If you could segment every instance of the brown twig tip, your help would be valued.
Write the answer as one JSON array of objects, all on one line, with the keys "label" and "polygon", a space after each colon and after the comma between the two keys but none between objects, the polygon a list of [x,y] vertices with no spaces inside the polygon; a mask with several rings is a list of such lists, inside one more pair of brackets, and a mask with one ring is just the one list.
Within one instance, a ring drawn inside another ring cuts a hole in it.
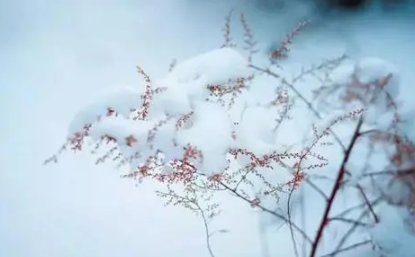
[{"label": "brown twig tip", "polygon": [[222,29],[224,40],[224,42],[221,47],[236,47],[236,45],[237,44],[233,43],[233,40],[231,36],[231,21],[233,13],[233,9],[231,9],[227,15],[226,14],[224,26]]},{"label": "brown twig tip", "polygon": [[294,38],[302,31],[306,28],[305,27],[309,24],[309,21],[303,21],[298,23],[296,27],[288,33],[287,32],[285,40],[281,41],[278,47],[277,48],[272,50],[269,56],[273,59],[284,59],[288,57],[288,54],[290,50],[289,47],[293,42]]},{"label": "brown twig tip", "polygon": [[244,45],[243,49],[247,51],[248,51],[248,62],[251,63],[254,55],[255,54],[259,51],[256,47],[258,42],[255,38],[253,33],[243,13],[241,13],[240,16],[240,21],[242,25],[244,33]]}]

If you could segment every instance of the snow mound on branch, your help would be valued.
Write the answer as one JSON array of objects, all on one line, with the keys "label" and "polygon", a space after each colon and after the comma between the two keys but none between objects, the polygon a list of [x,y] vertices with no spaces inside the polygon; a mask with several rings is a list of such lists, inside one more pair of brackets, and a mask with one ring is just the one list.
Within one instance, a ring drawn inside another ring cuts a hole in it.
[{"label": "snow mound on branch", "polygon": [[373,83],[377,80],[379,84],[382,84],[384,79],[390,76],[385,82],[383,89],[378,93],[374,93],[373,99],[370,99],[369,108],[366,114],[366,123],[375,124],[381,121],[380,125],[384,126],[390,122],[393,118],[390,106],[391,101],[395,101],[397,99],[399,92],[399,85],[400,81],[398,72],[395,66],[383,60],[376,58],[365,58],[356,65],[355,75],[360,83],[365,84]]},{"label": "snow mound on branch", "polygon": [[[207,174],[221,172],[228,166],[227,153],[232,143],[233,123],[225,108],[218,103],[206,101],[210,94],[209,85],[225,84],[232,80],[249,77],[248,61],[232,48],[221,48],[195,57],[178,64],[165,78],[157,81],[152,85],[153,89],[163,89],[154,93],[150,102],[149,113],[146,120],[134,120],[132,110],[139,110],[143,108],[143,92],[134,88],[125,88],[109,93],[92,104],[84,108],[76,115],[71,124],[68,133],[71,138],[75,133],[82,131],[85,125],[91,125],[88,132],[89,137],[94,141],[98,141],[104,137],[114,138],[124,158],[135,157],[130,164],[132,170],[141,165],[150,157],[162,152],[166,162],[171,160],[183,158],[184,150],[189,144],[201,153],[201,157],[193,162],[199,171]],[[191,114],[189,121],[181,122],[184,116]],[[109,110],[116,113],[117,115],[110,114]]]},{"label": "snow mound on branch", "polygon": [[117,140],[118,144],[122,146],[126,145],[126,140],[124,139],[130,135],[134,136],[136,140],[141,142],[147,139],[147,132],[151,129],[153,124],[151,122],[138,120],[137,121],[118,116],[111,116],[102,119],[101,121],[93,125],[89,131],[89,134],[92,139],[96,141],[100,139],[102,136],[107,135],[112,137]]},{"label": "snow mound on branch", "polygon": [[222,84],[233,78],[237,78],[247,74],[248,70],[248,61],[235,50],[231,48],[220,48],[184,61],[175,67],[168,76],[168,79],[180,83],[186,84],[193,81],[202,80],[205,84]]},{"label": "snow mound on branch", "polygon": [[388,81],[388,85],[384,88],[393,96],[397,96],[399,92],[399,76],[397,68],[392,64],[384,60],[378,58],[372,57],[368,57],[360,60],[356,62],[349,62],[342,65],[335,69],[330,76],[333,85],[335,84],[347,87],[356,79],[362,84],[368,84],[382,79],[388,76],[388,75],[392,75],[391,79]]},{"label": "snow mound on branch", "polygon": [[184,114],[192,112],[192,108],[191,106],[189,97],[186,90],[182,84],[172,81],[163,80],[165,81],[157,82],[156,86],[166,88],[166,90],[154,95],[149,112],[150,118],[157,118],[161,116],[166,115],[178,117]]},{"label": "snow mound on branch", "polygon": [[331,74],[330,73],[330,78],[332,82],[332,84],[345,85],[349,85],[353,80],[353,75],[355,71],[355,65],[357,65],[353,62],[347,62],[349,63],[345,63],[342,65],[333,70]]},{"label": "snow mound on branch", "polygon": [[205,101],[209,96],[211,92],[208,90],[207,85],[216,85],[225,84],[232,80],[249,76],[248,61],[235,50],[231,48],[220,48],[197,56],[177,64],[167,76],[156,83],[156,87],[160,87],[167,88],[167,90],[155,95],[152,105],[154,105],[152,112],[156,115],[163,112],[168,115],[178,116],[192,111],[192,105],[197,101]]},{"label": "snow mound on branch", "polygon": [[136,88],[130,87],[124,87],[116,90],[110,90],[99,96],[97,100],[82,109],[78,113],[73,119],[69,127],[68,136],[72,137],[76,132],[80,132],[84,127],[85,125],[92,124],[96,122],[98,118],[104,115],[108,112],[108,107],[115,111],[120,115],[127,117],[130,115],[132,109],[135,109],[139,107],[141,103],[141,99],[140,99],[142,92]]},{"label": "snow mound on branch", "polygon": [[217,104],[208,102],[199,102],[195,104],[194,110],[195,114],[192,126],[178,133],[177,140],[179,144],[184,146],[188,144],[197,147],[198,150],[201,151],[202,157],[199,161],[196,166],[200,171],[212,171],[218,173],[224,170],[228,164],[226,155],[229,149],[229,146],[232,140],[232,124],[229,117],[223,107]]},{"label": "snow mound on branch", "polygon": [[401,123],[397,124],[398,129],[401,134],[406,136],[415,143],[415,109],[411,107],[404,109],[401,113]]},{"label": "snow mound on branch", "polygon": [[356,62],[348,62],[335,69],[330,76],[331,84],[324,88],[320,97],[322,103],[323,111],[331,108],[326,108],[325,104],[328,103],[337,109],[343,109],[347,106],[352,107],[363,107],[368,108],[365,117],[365,123],[372,125],[376,124],[383,126],[391,121],[393,117],[392,112],[391,104],[398,104],[391,101],[396,100],[399,93],[399,87],[400,81],[399,74],[395,66],[388,62],[382,59],[369,57],[370,58],[364,58]]},{"label": "snow mound on branch", "polygon": [[[248,106],[245,110],[239,123],[236,127],[235,134],[236,139],[233,144],[233,148],[240,149],[247,149],[258,157],[261,157],[266,154],[269,154],[276,150],[275,141],[276,136],[274,130],[276,126],[275,118],[277,118],[275,111],[270,108],[263,106]],[[250,158],[249,156],[239,155],[237,160],[240,165],[244,166],[251,162]]]},{"label": "snow mound on branch", "polygon": [[392,75],[392,79],[388,82],[387,90],[393,97],[397,96],[399,92],[399,86],[398,71],[396,67],[392,64],[384,60],[377,58],[373,57],[369,57],[361,60],[357,63],[356,68],[356,72],[355,74],[361,83],[366,84],[383,78],[389,75]]}]

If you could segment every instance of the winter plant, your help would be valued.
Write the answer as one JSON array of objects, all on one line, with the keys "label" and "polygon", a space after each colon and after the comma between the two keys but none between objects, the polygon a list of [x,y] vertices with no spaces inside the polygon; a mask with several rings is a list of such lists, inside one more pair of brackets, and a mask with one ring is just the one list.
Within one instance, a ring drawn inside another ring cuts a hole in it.
[{"label": "winter plant", "polygon": [[[45,163],[56,162],[59,154],[67,148],[76,151],[91,149],[98,155],[96,163],[113,162],[119,167],[128,166],[130,171],[121,177],[135,179],[139,184],[147,179],[157,180],[166,190],[155,192],[165,199],[167,204],[183,206],[201,216],[205,225],[207,245],[210,255],[214,257],[214,248],[210,242],[211,236],[228,231],[224,229],[212,231],[209,224],[222,210],[215,198],[218,194],[229,193],[259,211],[265,225],[277,221],[288,227],[295,256],[340,256],[352,252],[354,256],[392,256],[396,257],[415,256],[415,251],[407,247],[415,244],[414,208],[415,196],[415,147],[409,132],[414,129],[410,114],[398,100],[399,76],[392,65],[375,57],[355,61],[343,56],[329,60],[300,71],[298,75],[288,76],[283,66],[290,53],[290,47],[297,34],[303,33],[308,23],[303,21],[283,39],[279,46],[271,51],[266,62],[253,60],[259,56],[258,45],[245,17],[241,15],[240,20],[244,33],[242,44],[237,44],[231,37],[231,11],[225,21],[223,31],[225,42],[220,48],[181,62],[173,63],[167,77],[154,81],[140,66],[136,69],[145,81],[144,90],[133,87],[113,92],[81,110],[70,126],[68,140],[57,154],[48,159]],[[317,193],[324,204],[317,220],[315,216],[306,229],[304,219],[308,192]],[[353,200],[345,204],[338,201],[342,195]],[[322,246],[326,236],[331,243]],[[327,235],[338,230],[339,236]],[[320,85],[310,89],[309,83]]]}]

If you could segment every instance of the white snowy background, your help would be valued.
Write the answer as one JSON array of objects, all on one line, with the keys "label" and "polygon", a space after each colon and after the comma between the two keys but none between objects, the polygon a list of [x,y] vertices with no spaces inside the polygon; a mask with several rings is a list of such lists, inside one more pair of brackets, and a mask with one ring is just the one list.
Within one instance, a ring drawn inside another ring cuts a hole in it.
[{"label": "white snowy background", "polygon": [[[287,67],[297,68],[325,58],[346,53],[355,58],[373,56],[385,59],[398,67],[402,82],[400,97],[408,103],[412,101],[415,58],[414,10],[398,10],[393,13],[381,13],[376,7],[349,16],[317,17],[307,6],[291,3],[291,8],[272,12],[249,4],[245,0],[225,1],[156,0],[148,1],[116,0],[4,1],[0,3],[0,108],[2,115],[0,122],[0,256],[69,256],[207,256],[202,223],[188,211],[178,208],[163,207],[162,202],[153,192],[153,187],[147,184],[137,188],[132,181],[120,179],[119,174],[108,166],[94,166],[94,160],[88,153],[76,154],[64,154],[57,165],[42,166],[42,161],[58,149],[66,137],[68,127],[74,115],[99,92],[115,87],[141,85],[142,81],[134,68],[138,63],[154,78],[164,77],[173,58],[182,60],[215,48],[222,44],[221,29],[225,16],[231,8],[244,12],[254,31],[265,49],[280,39],[302,17],[312,18],[315,22],[298,40],[292,50],[292,60]],[[213,246],[218,256],[257,256],[260,250],[257,221],[253,212],[237,203],[229,202],[223,202],[232,208],[222,216],[219,226],[227,226],[233,233],[213,239]],[[273,246],[282,256],[291,251],[285,230],[273,235]]]}]

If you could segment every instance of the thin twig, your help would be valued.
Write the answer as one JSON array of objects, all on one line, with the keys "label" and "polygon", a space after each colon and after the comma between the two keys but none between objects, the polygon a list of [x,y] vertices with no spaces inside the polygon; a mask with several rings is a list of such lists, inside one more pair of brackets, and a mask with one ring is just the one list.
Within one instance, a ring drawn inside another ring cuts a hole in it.
[{"label": "thin twig", "polygon": [[[292,222],[282,215],[265,207],[258,203],[254,206],[256,207],[263,211],[276,217],[288,223],[291,223],[293,228],[302,235],[307,242],[311,244],[313,242],[309,236],[298,226],[294,223]],[[252,201],[248,199],[241,194],[237,191],[221,181],[217,181],[217,184],[218,183],[229,191],[236,196],[251,205]],[[190,167],[199,175],[206,177],[206,174],[198,173],[196,167],[193,165],[189,163],[185,163],[186,165]]]},{"label": "thin twig", "polygon": [[[300,206],[302,215],[301,216],[301,226],[305,229],[306,229],[305,206],[305,191],[302,187],[302,189],[300,192],[301,196],[300,201]],[[302,257],[306,257],[307,253],[307,247],[304,241],[302,241]]]},{"label": "thin twig", "polygon": [[364,199],[365,204],[368,206],[369,210],[371,213],[374,219],[375,223],[379,223],[379,219],[373,208],[373,207],[369,201],[362,187],[358,184],[357,187],[359,191]]},{"label": "thin twig", "polygon": [[[337,251],[345,244],[347,240],[352,234],[359,226],[355,224],[344,234],[344,235],[342,239],[340,241],[335,249]],[[369,212],[370,211],[366,210],[362,212],[356,220],[358,221],[360,220],[368,214]],[[373,206],[374,206],[381,202],[381,198],[380,198],[370,204]],[[363,206],[367,206],[364,202],[363,205]]]},{"label": "thin twig", "polygon": [[328,196],[325,194],[323,190],[322,190],[309,179],[305,178],[304,181],[308,184],[323,197],[323,199],[327,201],[328,200]]},{"label": "thin twig", "polygon": [[[311,238],[299,227],[296,224],[292,222],[282,215],[274,211],[268,209],[259,204],[257,204],[256,207],[267,213],[268,213],[292,225],[292,227],[296,230],[305,238],[305,240],[311,244],[312,242]],[[220,184],[231,192],[238,197],[248,203],[251,204],[251,200],[248,199],[222,182],[220,182]]]},{"label": "thin twig", "polygon": [[331,253],[320,256],[321,257],[333,257],[338,254],[343,252],[347,251],[363,246],[372,242],[371,240],[366,240],[346,247],[332,252]]},{"label": "thin twig", "polygon": [[[306,97],[293,86],[294,85],[288,82],[288,81],[277,74],[268,69],[265,69],[251,64],[248,66],[254,69],[265,73],[280,80],[283,84],[290,88],[306,105],[318,119],[322,120],[323,118],[319,113],[313,106],[310,101],[308,101]],[[337,134],[331,129],[327,130],[330,132],[338,144],[339,144],[343,151],[346,151],[346,148]]]},{"label": "thin twig", "polygon": [[211,235],[209,231],[208,220],[202,208],[196,203],[196,205],[200,211],[202,218],[204,222],[205,233],[206,243],[209,253],[211,257],[215,257],[215,256],[211,247],[211,245],[210,241]]},{"label": "thin twig", "polygon": [[290,190],[287,203],[287,214],[289,222],[289,226],[290,230],[291,238],[292,239],[294,252],[296,257],[299,257],[298,249],[297,248],[297,244],[295,238],[294,232],[292,224],[291,213],[291,202],[292,194],[295,189],[294,187]]},{"label": "thin twig", "polygon": [[[367,206],[367,204],[365,203],[361,203],[357,205],[349,208],[336,215],[335,217],[343,217],[347,215],[348,214],[353,211],[361,208],[365,206]],[[378,198],[371,202],[371,204],[372,206],[378,204],[381,199],[382,198]]]},{"label": "thin twig", "polygon": [[339,221],[347,223],[350,223],[357,226],[368,227],[371,225],[357,220],[344,218],[338,217],[332,217],[334,218],[329,218],[329,222],[332,221]]}]

